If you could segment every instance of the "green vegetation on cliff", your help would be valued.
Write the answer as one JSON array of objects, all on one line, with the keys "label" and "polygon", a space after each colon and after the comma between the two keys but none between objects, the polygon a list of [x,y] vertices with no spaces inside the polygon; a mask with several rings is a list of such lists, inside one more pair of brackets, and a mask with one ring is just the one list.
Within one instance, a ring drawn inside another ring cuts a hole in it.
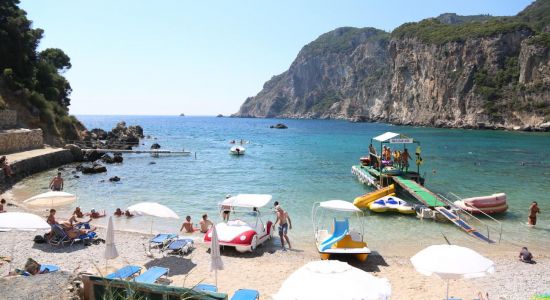
[{"label": "green vegetation on cliff", "polygon": [[375,28],[369,28],[341,27],[320,36],[310,43],[303,47],[301,53],[306,56],[313,55],[324,55],[328,53],[348,53],[357,47],[357,45],[368,40],[376,41],[381,40],[389,40],[389,33]]},{"label": "green vegetation on cliff", "polygon": [[17,110],[20,117],[20,121],[28,126],[37,126],[43,129],[47,141],[52,142],[59,141],[59,138],[72,139],[78,139],[78,130],[84,128],[77,119],[68,115],[68,107],[70,103],[71,85],[61,74],[71,68],[70,58],[60,49],[52,48],[38,52],[37,48],[44,32],[41,28],[32,28],[32,21],[27,19],[26,12],[18,7],[19,0],[2,0],[0,4],[0,97],[0,106]]}]

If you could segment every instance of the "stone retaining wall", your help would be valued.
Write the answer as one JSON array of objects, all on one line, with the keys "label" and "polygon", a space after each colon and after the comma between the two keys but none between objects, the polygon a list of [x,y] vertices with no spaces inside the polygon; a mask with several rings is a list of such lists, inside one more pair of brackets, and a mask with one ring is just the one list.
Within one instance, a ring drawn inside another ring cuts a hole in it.
[{"label": "stone retaining wall", "polygon": [[43,147],[43,134],[41,129],[13,129],[9,130],[0,131],[0,154],[5,154],[17,152],[34,149],[38,149]]},{"label": "stone retaining wall", "polygon": [[13,128],[17,123],[17,112],[14,110],[0,110],[0,129],[5,128]]},{"label": "stone retaining wall", "polygon": [[16,161],[11,163],[12,170],[16,173],[12,178],[6,178],[3,172],[0,169],[0,192],[3,192],[9,188],[18,181],[30,175],[50,169],[59,167],[73,162],[73,156],[70,150],[62,149],[58,151],[52,152]]}]

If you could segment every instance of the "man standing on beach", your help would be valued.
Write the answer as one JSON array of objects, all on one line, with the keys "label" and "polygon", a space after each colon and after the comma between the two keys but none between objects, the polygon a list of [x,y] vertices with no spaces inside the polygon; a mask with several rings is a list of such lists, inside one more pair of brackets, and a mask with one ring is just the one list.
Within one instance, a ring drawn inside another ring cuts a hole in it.
[{"label": "man standing on beach", "polygon": [[533,226],[537,225],[536,224],[537,218],[536,214],[539,213],[540,213],[540,209],[538,207],[538,203],[535,201],[533,201],[529,209],[530,209],[530,212],[528,218],[528,225]]},{"label": "man standing on beach", "polygon": [[291,219],[286,211],[282,209],[278,202],[275,202],[275,208],[277,216],[277,218],[273,225],[274,228],[278,221],[279,225],[278,229],[282,247],[284,252],[285,250],[286,252],[284,240],[285,241],[286,240],[288,244],[288,248],[291,249],[291,245],[289,239],[287,235],[289,229],[292,229]]},{"label": "man standing on beach", "polygon": [[61,176],[61,172],[58,172],[56,176],[51,181],[49,186],[51,190],[55,191],[59,191],[63,190],[64,182]]}]

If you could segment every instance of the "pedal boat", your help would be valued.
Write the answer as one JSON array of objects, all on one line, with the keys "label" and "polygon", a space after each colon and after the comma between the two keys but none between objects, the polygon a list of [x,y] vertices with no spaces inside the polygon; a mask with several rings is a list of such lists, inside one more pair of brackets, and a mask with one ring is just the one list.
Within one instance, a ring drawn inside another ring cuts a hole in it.
[{"label": "pedal boat", "polygon": [[[318,202],[314,203],[312,210],[312,218],[314,230],[316,246],[322,260],[328,260],[332,254],[347,255],[353,255],[360,261],[365,261],[371,252],[363,238],[364,234],[364,223],[363,225],[364,216],[363,212],[352,203],[341,200],[330,200],[328,201]],[[354,227],[350,226],[350,214],[353,218]],[[354,223],[359,223],[358,226]]]}]

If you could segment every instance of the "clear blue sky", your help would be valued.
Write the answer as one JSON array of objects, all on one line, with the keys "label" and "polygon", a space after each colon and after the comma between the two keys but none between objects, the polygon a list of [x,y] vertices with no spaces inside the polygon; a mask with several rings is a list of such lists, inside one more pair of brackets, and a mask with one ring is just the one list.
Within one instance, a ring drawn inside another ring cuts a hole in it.
[{"label": "clear blue sky", "polygon": [[52,1],[22,0],[21,7],[28,12],[28,18],[34,21],[34,26],[46,30],[40,48],[56,47],[63,49],[71,58],[73,68],[65,74],[73,87],[71,114],[121,114],[164,115],[184,113],[190,115],[209,115],[235,113],[247,96],[253,96],[260,91],[265,81],[287,69],[303,46],[325,32],[344,26],[373,27],[389,31],[405,22],[416,21],[446,12],[454,12],[464,15],[473,14],[514,15],[529,4],[531,0],[470,0],[450,1],[434,0],[424,1],[370,0],[314,1],[286,0],[264,1],[255,0],[229,1],[185,1],[175,0],[153,1],[123,0],[56,0]]}]

